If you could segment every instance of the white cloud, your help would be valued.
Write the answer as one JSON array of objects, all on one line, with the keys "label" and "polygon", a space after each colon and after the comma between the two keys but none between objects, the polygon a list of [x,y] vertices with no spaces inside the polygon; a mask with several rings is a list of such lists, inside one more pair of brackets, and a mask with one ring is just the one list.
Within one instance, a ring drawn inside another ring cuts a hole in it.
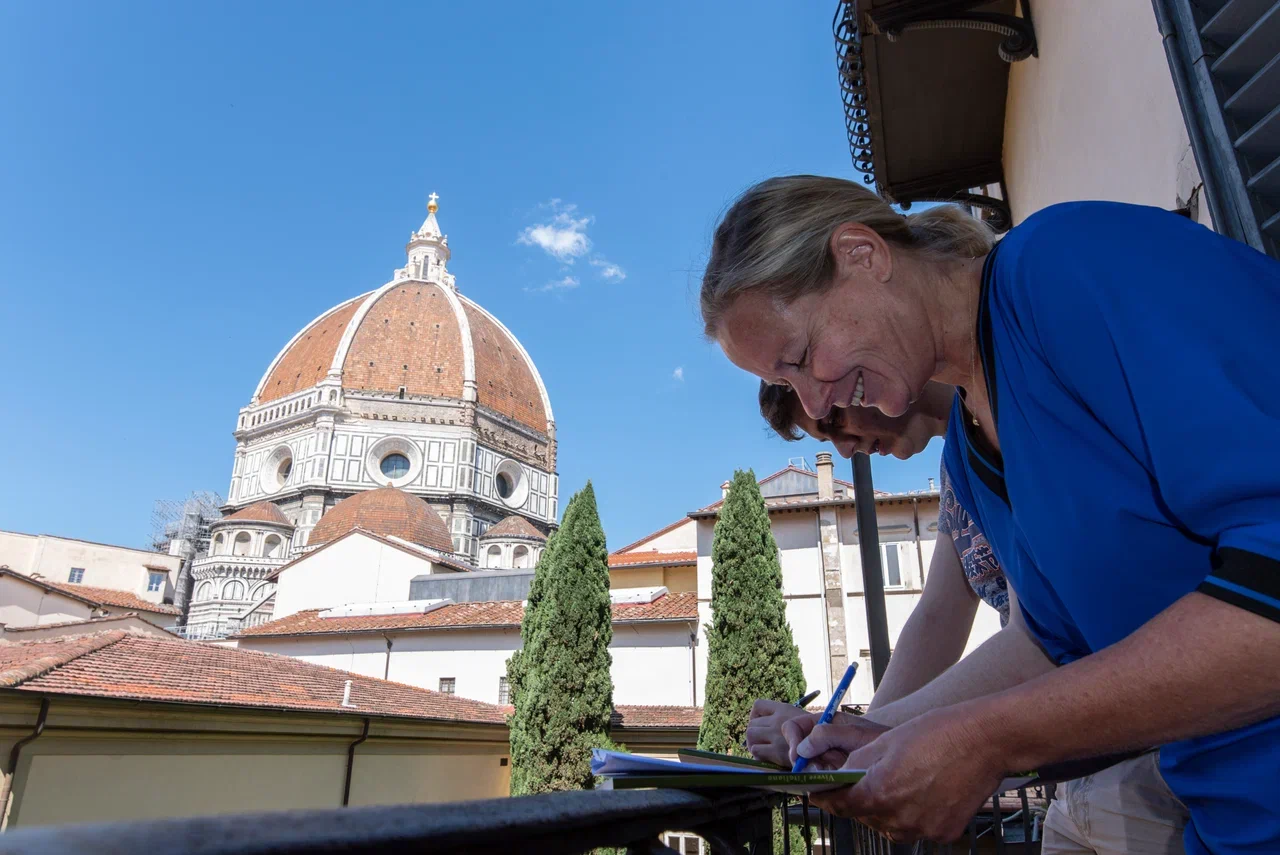
[{"label": "white cloud", "polygon": [[543,293],[561,290],[567,290],[576,288],[580,285],[580,281],[576,278],[571,276],[566,276],[561,279],[549,282],[538,288],[526,288],[525,290],[531,293]]},{"label": "white cloud", "polygon": [[613,263],[602,257],[597,256],[590,259],[590,263],[594,266],[600,268],[600,275],[605,279],[611,281],[621,281],[626,279],[626,272],[618,265]]},{"label": "white cloud", "polygon": [[590,216],[575,217],[576,205],[565,205],[558,199],[554,199],[545,205],[556,213],[550,222],[535,224],[524,229],[516,239],[519,244],[539,247],[562,263],[571,264],[578,258],[587,254],[592,245],[585,231],[592,220]]},{"label": "white cloud", "polygon": [[678,382],[684,382],[684,372],[683,365],[675,368],[672,374],[673,379]]}]

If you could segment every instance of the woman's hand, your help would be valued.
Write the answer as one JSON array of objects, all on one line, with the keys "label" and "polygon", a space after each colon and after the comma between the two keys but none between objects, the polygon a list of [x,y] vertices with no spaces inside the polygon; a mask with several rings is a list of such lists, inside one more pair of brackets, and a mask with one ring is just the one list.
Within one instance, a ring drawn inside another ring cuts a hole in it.
[{"label": "woman's hand", "polygon": [[[800,753],[809,758],[808,768],[819,770],[831,770],[843,768],[851,752],[871,743],[890,728],[858,716],[852,716],[839,713],[835,723],[819,726],[817,716],[810,716],[806,719],[795,718],[783,724],[783,734],[788,744],[788,766],[793,765]],[[814,732],[819,732],[818,741],[809,741]],[[797,748],[803,744],[807,747],[798,754]]]},{"label": "woman's hand", "polygon": [[781,728],[789,721],[801,719],[812,719],[816,721],[816,716],[794,705],[760,698],[753,704],[746,733],[746,745],[752,756],[759,760],[783,767],[790,767],[789,744]]},{"label": "woman's hand", "polygon": [[964,713],[957,714],[951,708],[927,713],[867,742],[863,731],[843,726],[819,726],[793,744],[793,753],[824,758],[834,751],[849,752],[843,769],[867,769],[867,776],[854,786],[812,795],[815,804],[833,814],[858,819],[898,843],[924,839],[948,843],[962,836],[972,816],[1000,785],[1005,773],[997,753]]}]

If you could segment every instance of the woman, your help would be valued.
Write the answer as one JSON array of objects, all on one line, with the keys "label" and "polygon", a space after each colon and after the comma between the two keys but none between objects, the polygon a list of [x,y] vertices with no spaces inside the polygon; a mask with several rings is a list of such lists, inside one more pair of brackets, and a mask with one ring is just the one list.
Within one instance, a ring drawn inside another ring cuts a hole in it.
[{"label": "woman", "polygon": [[[980,529],[955,498],[945,462],[940,469],[939,537],[920,599],[898,637],[891,661],[864,718],[881,725],[896,726],[932,709],[976,697],[992,690],[985,680],[1017,670],[1020,682],[1046,672],[1055,667],[1031,638],[1022,621],[1015,596]],[[1041,844],[1042,855],[1176,855],[1185,851],[1181,842],[1187,811],[1170,792],[1158,769],[1158,752],[1149,752],[1061,785],[1045,819]],[[773,430],[786,441],[798,441],[804,433],[820,441],[830,441],[845,458],[856,452],[890,454],[905,460],[924,450],[930,440],[946,433],[955,388],[931,381],[904,415],[893,419],[872,407],[833,408],[821,421],[809,418],[790,389],[761,382],[758,398],[761,414]],[[783,731],[786,721],[813,715],[786,703],[760,699],[753,705],[745,739],[754,757],[783,766],[789,761],[789,746]],[[971,653],[964,669],[950,668],[962,657],[980,598],[1001,614],[1002,630]],[[839,712],[838,722],[851,725],[857,721]]]},{"label": "woman", "polygon": [[944,454],[959,499],[983,529],[1018,596],[1028,629],[1060,667],[992,694],[932,711],[882,734],[870,728],[830,727],[793,735],[793,752],[809,756],[845,749],[849,767],[870,770],[862,782],[823,799],[830,810],[861,817],[895,838],[954,839],[1006,772],[1160,744],[1163,776],[1192,814],[1184,839],[1189,853],[1251,853],[1280,851],[1280,807],[1273,798],[1280,758],[1280,464],[1271,445],[1280,430],[1280,263],[1168,212],[1119,204],[1073,203],[1050,207],[1013,229],[993,251],[981,225],[945,205],[904,218],[858,184],[806,176],[765,181],[734,203],[718,230],[700,295],[704,322],[731,361],[763,379],[794,388],[809,416],[818,419],[835,405],[868,405],[899,416],[932,380],[959,386]]}]

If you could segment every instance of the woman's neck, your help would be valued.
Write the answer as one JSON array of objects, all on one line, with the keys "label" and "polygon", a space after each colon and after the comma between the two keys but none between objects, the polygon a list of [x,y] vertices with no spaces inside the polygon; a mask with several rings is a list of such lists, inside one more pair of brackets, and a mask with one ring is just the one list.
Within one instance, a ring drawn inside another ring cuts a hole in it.
[{"label": "woman's neck", "polygon": [[936,299],[932,319],[938,363],[932,379],[970,391],[982,385],[982,375],[977,352],[976,329],[982,272],[985,256],[938,266],[935,282],[929,284]]}]

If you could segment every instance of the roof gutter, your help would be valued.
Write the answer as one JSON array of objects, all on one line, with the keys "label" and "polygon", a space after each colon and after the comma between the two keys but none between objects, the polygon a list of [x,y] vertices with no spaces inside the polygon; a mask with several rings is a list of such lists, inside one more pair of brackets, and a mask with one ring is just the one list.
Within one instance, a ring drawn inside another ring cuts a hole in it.
[{"label": "roof gutter", "polygon": [[0,785],[0,810],[4,811],[0,819],[0,830],[4,830],[7,826],[10,813],[10,803],[13,791],[13,784],[22,748],[39,738],[43,733],[47,719],[50,703],[50,698],[46,696],[42,698],[41,705],[33,731],[25,737],[15,742],[11,750],[3,781]]},{"label": "roof gutter", "polygon": [[345,770],[342,806],[345,807],[349,806],[349,801],[355,753],[356,747],[367,740],[370,727],[370,718],[366,717],[363,720],[363,727],[361,735],[348,746]]}]

